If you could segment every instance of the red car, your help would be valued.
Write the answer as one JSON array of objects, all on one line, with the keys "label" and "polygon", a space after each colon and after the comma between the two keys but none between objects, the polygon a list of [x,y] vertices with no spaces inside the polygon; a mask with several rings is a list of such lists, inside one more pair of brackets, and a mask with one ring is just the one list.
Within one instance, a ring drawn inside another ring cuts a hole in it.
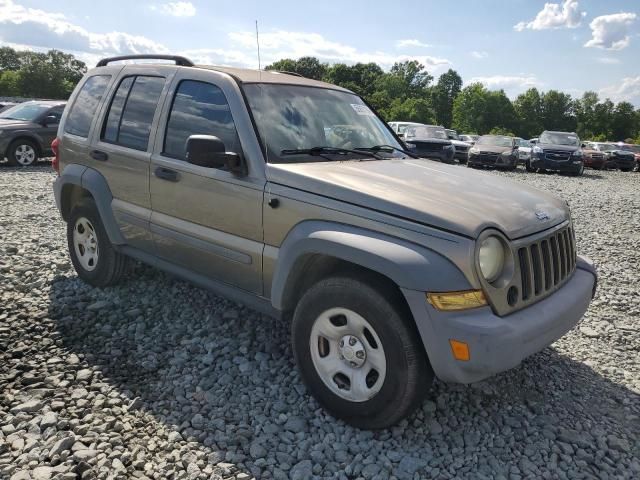
[{"label": "red car", "polygon": [[620,146],[620,148],[623,150],[629,151],[634,153],[635,160],[636,162],[636,166],[635,170],[640,172],[640,145],[626,144]]},{"label": "red car", "polygon": [[584,166],[599,170],[605,166],[606,161],[604,152],[598,150],[595,145],[588,142],[587,141],[582,149],[583,153],[583,158]]}]

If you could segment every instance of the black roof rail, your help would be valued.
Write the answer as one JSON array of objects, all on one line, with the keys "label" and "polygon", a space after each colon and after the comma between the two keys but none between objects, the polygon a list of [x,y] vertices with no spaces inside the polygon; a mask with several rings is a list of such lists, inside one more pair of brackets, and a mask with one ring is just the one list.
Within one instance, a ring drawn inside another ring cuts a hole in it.
[{"label": "black roof rail", "polygon": [[285,74],[300,77],[305,78],[304,76],[298,73],[294,72],[287,71],[283,71],[277,70],[276,73]]},{"label": "black roof rail", "polygon": [[97,63],[96,67],[102,67],[107,65],[112,62],[127,60],[145,60],[149,59],[154,60],[173,60],[177,66],[184,66],[193,67],[194,63],[190,60],[182,56],[157,54],[139,54],[137,55],[128,55],[104,58]]}]

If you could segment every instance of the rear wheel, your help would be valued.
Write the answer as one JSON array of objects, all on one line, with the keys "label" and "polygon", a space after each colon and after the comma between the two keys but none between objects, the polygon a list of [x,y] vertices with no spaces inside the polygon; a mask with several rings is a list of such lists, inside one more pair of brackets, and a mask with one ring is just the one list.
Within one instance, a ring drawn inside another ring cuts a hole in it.
[{"label": "rear wheel", "polygon": [[409,312],[400,302],[399,295],[390,301],[389,289],[363,279],[345,276],[325,279],[310,288],[303,296],[296,308],[292,325],[292,343],[295,356],[302,378],[312,394],[329,413],[359,428],[376,429],[389,427],[408,415],[419,405],[433,380],[434,375]]},{"label": "rear wheel", "polygon": [[38,150],[37,146],[33,141],[26,139],[20,139],[13,142],[10,146],[7,152],[7,156],[9,164],[15,166],[28,166],[37,162],[38,158]]},{"label": "rear wheel", "polygon": [[71,259],[78,276],[87,283],[97,287],[103,287],[117,283],[123,277],[126,272],[128,261],[127,257],[116,251],[110,241],[101,221],[99,213],[95,204],[92,199],[84,199],[74,207],[67,222],[67,240]]}]

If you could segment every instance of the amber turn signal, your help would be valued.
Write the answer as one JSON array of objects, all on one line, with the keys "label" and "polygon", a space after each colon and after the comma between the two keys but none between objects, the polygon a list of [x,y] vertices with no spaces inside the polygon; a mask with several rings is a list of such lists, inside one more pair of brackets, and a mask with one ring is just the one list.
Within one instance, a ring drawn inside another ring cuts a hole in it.
[{"label": "amber turn signal", "polygon": [[469,348],[467,343],[452,339],[449,340],[452,351],[454,358],[461,361],[470,361],[470,353]]},{"label": "amber turn signal", "polygon": [[439,293],[427,293],[427,298],[430,304],[440,311],[457,311],[481,307],[487,305],[487,301],[484,293],[480,290],[474,290],[470,291],[451,292]]}]

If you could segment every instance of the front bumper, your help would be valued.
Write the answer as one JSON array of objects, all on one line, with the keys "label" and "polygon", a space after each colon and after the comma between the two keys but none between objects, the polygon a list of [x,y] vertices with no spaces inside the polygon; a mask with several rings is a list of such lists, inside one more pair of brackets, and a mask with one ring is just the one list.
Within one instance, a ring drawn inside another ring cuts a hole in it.
[{"label": "front bumper", "polygon": [[494,158],[479,154],[469,154],[468,159],[468,163],[471,165],[488,166],[506,168],[511,168],[516,166],[518,161],[518,156],[513,156],[507,157],[500,155]]},{"label": "front bumper", "polygon": [[454,150],[450,149],[445,149],[438,151],[419,151],[413,152],[418,155],[422,158],[433,159],[438,160],[444,163],[452,163],[454,158]]},{"label": "front bumper", "polygon": [[[597,275],[592,263],[584,257],[578,257],[577,267],[571,279],[565,285],[548,297],[528,307],[503,317],[496,316],[489,306],[461,312],[440,312],[427,303],[424,292],[402,290],[412,312],[428,356],[435,373],[443,382],[470,383],[482,380],[492,375],[515,367],[527,357],[543,349],[562,336],[578,323],[586,311],[595,292]],[[469,344],[470,360],[461,362],[453,357],[449,343],[450,338]]]},{"label": "front bumper", "polygon": [[556,171],[561,172],[570,172],[575,173],[580,171],[583,162],[580,160],[573,160],[557,161],[533,157],[530,162],[531,166],[534,168]]}]

